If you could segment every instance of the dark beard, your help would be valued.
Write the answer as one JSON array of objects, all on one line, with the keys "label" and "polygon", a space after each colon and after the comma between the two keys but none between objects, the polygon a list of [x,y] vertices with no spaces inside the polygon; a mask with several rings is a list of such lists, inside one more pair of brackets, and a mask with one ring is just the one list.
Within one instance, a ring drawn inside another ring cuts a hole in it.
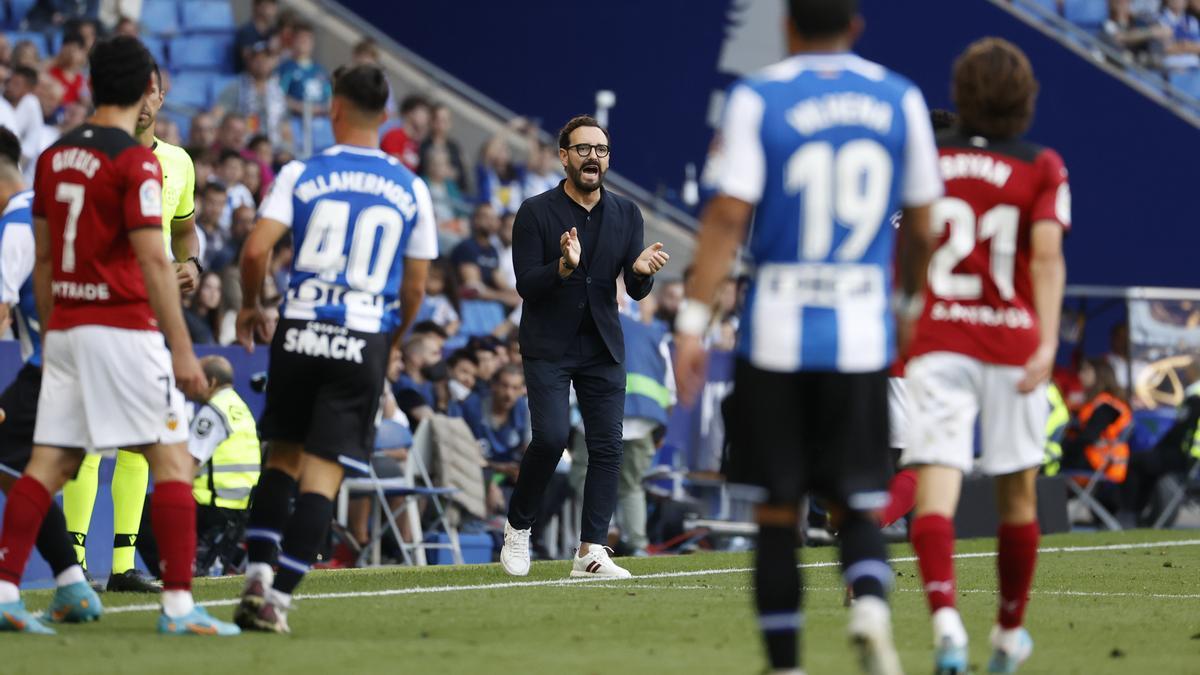
[{"label": "dark beard", "polygon": [[[586,163],[577,169],[570,166],[567,167],[567,174],[573,185],[579,191],[585,194],[593,192],[597,190],[603,185],[604,173],[601,169],[598,163]],[[596,166],[598,173],[598,180],[594,186],[585,184],[583,181],[582,173],[585,166]]]}]

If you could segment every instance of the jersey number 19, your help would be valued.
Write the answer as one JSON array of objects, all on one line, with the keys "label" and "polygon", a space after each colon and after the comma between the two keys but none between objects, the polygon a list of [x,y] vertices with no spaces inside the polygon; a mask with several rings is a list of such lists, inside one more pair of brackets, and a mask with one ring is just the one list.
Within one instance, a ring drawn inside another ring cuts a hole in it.
[{"label": "jersey number 19", "polygon": [[852,230],[834,253],[838,261],[857,262],[871,245],[885,220],[892,186],[893,167],[891,157],[881,144],[871,139],[859,139],[845,143],[835,150],[831,143],[823,141],[803,144],[788,160],[785,179],[787,191],[792,194],[803,193],[803,204],[799,258],[808,261],[823,261],[828,259],[833,245],[835,222]]}]

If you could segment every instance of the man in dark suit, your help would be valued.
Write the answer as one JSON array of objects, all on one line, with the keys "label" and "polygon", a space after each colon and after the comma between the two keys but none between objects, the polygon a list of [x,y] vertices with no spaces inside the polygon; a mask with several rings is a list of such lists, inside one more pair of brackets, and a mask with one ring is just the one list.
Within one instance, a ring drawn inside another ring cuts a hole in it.
[{"label": "man in dark suit", "polygon": [[586,432],[589,462],[584,491],[581,541],[570,576],[627,578],[631,574],[611,561],[604,545],[616,502],[622,443],[622,423],[625,391],[624,344],[617,310],[616,277],[623,275],[628,294],[638,300],[650,293],[654,276],[670,259],[660,242],[643,249],[643,220],[637,205],[602,188],[609,161],[609,133],[593,118],[579,115],[568,122],[559,135],[559,158],[568,177],[558,187],[523,202],[514,223],[513,255],[518,291],[524,301],[520,338],[532,423],[532,439],[524,455],[505,527],[501,564],[510,575],[525,576],[530,568],[529,544],[531,529],[549,481],[567,445],[569,430],[569,389],[574,384]]}]

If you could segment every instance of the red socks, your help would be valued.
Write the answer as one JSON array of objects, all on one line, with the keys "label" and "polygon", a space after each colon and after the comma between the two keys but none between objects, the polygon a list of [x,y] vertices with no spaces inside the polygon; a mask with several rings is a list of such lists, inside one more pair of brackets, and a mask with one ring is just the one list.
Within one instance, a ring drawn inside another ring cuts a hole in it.
[{"label": "red socks", "polygon": [[1011,629],[1021,626],[1033,578],[1040,535],[1039,524],[1035,521],[1027,524],[1019,525],[1001,524],[998,533],[998,553],[997,564],[999,583],[999,611],[998,622],[1003,629]]},{"label": "red socks", "polygon": [[0,579],[19,585],[29,556],[37,538],[42,522],[50,507],[51,496],[42,483],[25,474],[15,482],[8,494],[3,517],[3,529],[0,535]]},{"label": "red socks", "polygon": [[954,526],[951,520],[944,516],[935,514],[927,514],[916,518],[911,525],[911,541],[918,558],[918,565],[924,582],[924,586],[931,613],[946,607],[955,608],[955,576],[953,562],[954,540]]},{"label": "red socks", "polygon": [[151,514],[154,531],[161,553],[160,569],[164,590],[191,590],[196,544],[196,527],[195,503],[190,484],[180,481],[156,483],[151,499]]},{"label": "red socks", "polygon": [[881,526],[885,527],[894,523],[905,516],[914,508],[917,477],[915,470],[906,469],[897,473],[892,479],[889,485],[889,494],[890,500],[888,505],[883,511],[881,517]]}]

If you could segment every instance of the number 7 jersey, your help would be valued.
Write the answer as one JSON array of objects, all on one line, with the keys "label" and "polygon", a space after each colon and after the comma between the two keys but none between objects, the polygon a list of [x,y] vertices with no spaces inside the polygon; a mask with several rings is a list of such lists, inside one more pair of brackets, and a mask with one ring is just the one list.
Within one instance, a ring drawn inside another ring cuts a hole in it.
[{"label": "number 7 jersey", "polygon": [[399,297],[404,257],[431,260],[437,258],[437,233],[430,195],[425,183],[395,159],[376,149],[337,145],[304,161],[293,161],[282,169],[260,209],[259,216],[293,228],[294,254],[286,299],[280,315],[286,319],[315,320],[362,332],[387,333],[400,326]]},{"label": "number 7 jersey", "polygon": [[938,136],[940,170],[945,181],[946,194],[934,206],[931,224],[939,243],[929,266],[925,309],[918,323],[910,356],[943,351],[965,354],[988,364],[1023,366],[1036,349],[1040,337],[1030,270],[1032,224],[1046,220],[1067,230],[1070,226],[1070,194],[1066,169],[1058,153],[1023,140],[992,141],[951,129]]}]

